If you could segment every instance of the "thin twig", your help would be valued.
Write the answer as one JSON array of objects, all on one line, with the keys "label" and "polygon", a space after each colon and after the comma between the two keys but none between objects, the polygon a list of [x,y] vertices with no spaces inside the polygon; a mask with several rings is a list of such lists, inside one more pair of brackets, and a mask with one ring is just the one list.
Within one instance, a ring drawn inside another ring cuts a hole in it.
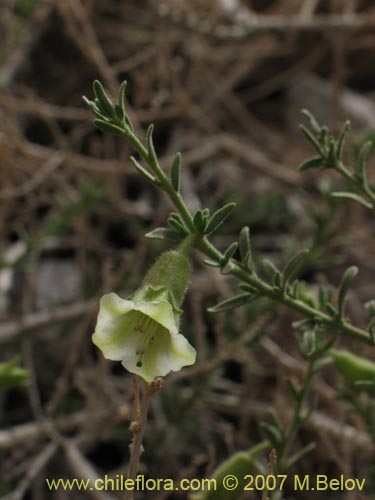
[{"label": "thin twig", "polygon": [[[134,416],[135,420],[131,422],[130,427],[129,427],[133,434],[133,439],[129,447],[131,455],[128,470],[127,479],[135,480],[139,465],[140,457],[143,450],[142,444],[150,401],[155,392],[161,388],[162,384],[162,379],[158,378],[149,384],[146,385],[139,377],[135,377],[133,384],[134,390]],[[126,490],[123,500],[133,500],[133,490]],[[140,382],[144,388],[140,397]]]},{"label": "thin twig", "polygon": [[[269,462],[267,466],[268,471],[268,475],[275,475],[275,470],[277,458],[276,450],[272,449],[269,455]],[[270,500],[269,496],[268,495],[268,490],[266,486],[262,494],[262,500]]]}]

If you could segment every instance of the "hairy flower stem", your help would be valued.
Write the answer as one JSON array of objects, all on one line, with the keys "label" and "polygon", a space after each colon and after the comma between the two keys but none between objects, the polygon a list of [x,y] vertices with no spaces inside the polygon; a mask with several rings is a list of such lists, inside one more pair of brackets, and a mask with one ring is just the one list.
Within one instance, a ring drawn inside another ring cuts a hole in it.
[{"label": "hairy flower stem", "polygon": [[[149,384],[146,384],[140,377],[136,376],[133,383],[134,391],[134,421],[132,421],[129,428],[133,433],[133,439],[129,447],[130,451],[130,459],[128,469],[127,479],[136,480],[136,476],[139,468],[140,457],[143,450],[142,444],[145,430],[148,411],[151,398],[162,386],[162,379],[158,378]],[[125,494],[122,498],[122,500],[134,500],[134,490],[126,490]],[[143,391],[140,390],[140,383],[143,387]]]}]

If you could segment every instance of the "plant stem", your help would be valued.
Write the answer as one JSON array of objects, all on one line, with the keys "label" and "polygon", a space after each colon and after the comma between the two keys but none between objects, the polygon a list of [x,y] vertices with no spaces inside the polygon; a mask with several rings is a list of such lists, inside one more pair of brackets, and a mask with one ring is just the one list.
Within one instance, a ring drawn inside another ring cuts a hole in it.
[{"label": "plant stem", "polygon": [[[342,334],[373,345],[373,340],[369,332],[353,325],[343,318],[329,315],[324,312],[288,295],[285,291],[272,286],[260,278],[235,259],[231,259],[231,267],[230,274],[255,288],[260,294],[299,312],[311,319],[318,325],[338,336]],[[124,127],[123,133],[131,143],[153,172],[157,182],[154,182],[166,193],[177,209],[186,226],[191,233],[181,245],[182,252],[188,246],[192,245],[208,257],[219,262],[223,260],[223,254],[212,245],[206,237],[197,233],[193,222],[193,218],[180,193],[176,191],[168,177],[160,166],[154,150],[148,150],[129,127]],[[370,189],[359,184],[348,169],[340,162],[337,169],[343,176],[357,188],[364,191],[375,207],[375,195]],[[315,145],[319,148],[319,144]]]},{"label": "plant stem", "polygon": [[[129,447],[130,449],[130,457],[127,478],[135,481],[139,466],[140,457],[142,453],[143,449],[142,445],[150,401],[155,392],[162,386],[162,379],[160,378],[156,379],[148,385],[139,377],[134,377],[134,420],[130,425],[130,429],[133,433],[133,440]],[[134,496],[134,490],[127,490],[121,500],[133,500]],[[140,398],[140,382],[144,386]]]},{"label": "plant stem", "polygon": [[309,358],[308,366],[306,374],[304,378],[302,388],[300,393],[299,398],[294,408],[293,418],[286,433],[284,444],[282,448],[279,453],[279,460],[281,471],[283,468],[285,458],[287,454],[295,436],[304,419],[302,415],[303,404],[304,404],[310,385],[311,380],[314,374],[314,362],[312,358]]},{"label": "plant stem", "polygon": [[[245,270],[239,263],[232,259],[233,267],[230,273],[242,281],[251,285],[258,290],[265,296],[290,308],[295,310],[312,319],[318,324],[323,325],[328,329],[340,334],[352,337],[372,345],[373,342],[368,332],[353,325],[347,320],[339,320],[299,300],[294,299],[288,295],[280,293],[280,291],[259,278],[256,274]],[[195,247],[210,258],[220,261],[223,256],[206,238],[196,239]]]},{"label": "plant stem", "polygon": [[189,234],[181,243],[178,248],[178,251],[183,254],[185,254],[189,248],[193,245],[195,238],[195,234]]}]

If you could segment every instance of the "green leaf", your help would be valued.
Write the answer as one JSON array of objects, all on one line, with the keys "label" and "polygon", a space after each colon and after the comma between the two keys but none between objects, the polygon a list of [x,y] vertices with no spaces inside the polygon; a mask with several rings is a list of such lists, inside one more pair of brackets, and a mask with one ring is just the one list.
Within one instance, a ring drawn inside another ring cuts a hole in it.
[{"label": "green leaf", "polygon": [[166,240],[179,241],[184,238],[185,235],[178,232],[173,229],[165,228],[156,228],[150,232],[145,235],[147,238],[154,239],[161,239]]},{"label": "green leaf", "polygon": [[298,171],[303,172],[307,171],[308,169],[317,168],[321,168],[323,165],[322,158],[319,156],[315,156],[302,162],[298,167]]},{"label": "green leaf", "polygon": [[345,299],[349,289],[354,279],[358,273],[358,268],[355,266],[350,266],[345,272],[340,283],[338,293],[338,312],[339,318],[343,318]]},{"label": "green leaf", "polygon": [[87,107],[99,118],[105,121],[106,118],[101,111],[94,102],[88,99],[84,96],[82,96],[82,98]]},{"label": "green leaf", "polygon": [[324,152],[320,144],[316,138],[305,126],[301,125],[299,127],[301,131],[305,136],[312,144],[315,148],[321,157],[325,157]]},{"label": "green leaf", "polygon": [[271,260],[267,259],[263,259],[262,262],[262,266],[267,275],[269,275],[272,279],[276,273],[280,273],[280,272],[273,262]]},{"label": "green leaf", "polygon": [[179,214],[175,213],[171,213],[169,216],[167,221],[170,226],[177,231],[180,232],[185,235],[189,234],[189,230],[188,229],[185,225]]},{"label": "green leaf", "polygon": [[118,96],[118,104],[122,114],[122,116],[124,119],[126,115],[125,102],[125,94],[127,85],[127,81],[123,81],[119,89]]},{"label": "green leaf", "polygon": [[129,130],[132,132],[134,131],[132,123],[129,116],[126,114],[124,118],[125,118],[125,123]]},{"label": "green leaf", "polygon": [[29,375],[28,371],[24,369],[19,366],[20,361],[18,357],[15,357],[8,361],[0,364],[0,389],[9,389],[13,387],[23,386],[27,382]]},{"label": "green leaf", "polygon": [[332,363],[332,358],[329,356],[324,356],[317,359],[313,362],[313,372],[316,373],[318,372],[327,365]]},{"label": "green leaf", "polygon": [[223,261],[224,264],[228,263],[229,261],[233,256],[237,250],[238,246],[238,244],[237,242],[233,242],[227,249],[224,254]]},{"label": "green leaf", "polygon": [[336,149],[336,145],[334,139],[330,138],[328,145],[328,154],[326,159],[326,163],[325,167],[328,168],[335,168],[337,167],[338,159]]},{"label": "green leaf", "polygon": [[312,113],[306,109],[302,109],[301,112],[302,115],[306,117],[312,130],[315,135],[319,135],[321,131],[321,127],[317,121]]},{"label": "green leaf", "polygon": [[250,285],[247,283],[242,283],[239,285],[240,289],[252,294],[253,293],[257,292],[257,289],[251,285]]},{"label": "green leaf", "polygon": [[115,107],[115,111],[118,119],[119,120],[122,122],[124,121],[124,116],[122,111],[119,105],[117,104],[115,104],[114,109]]},{"label": "green leaf", "polygon": [[326,311],[329,316],[333,317],[337,316],[337,311],[335,307],[330,303],[326,303],[325,308]]},{"label": "green leaf", "polygon": [[317,342],[317,334],[316,327],[311,327],[313,328],[307,328],[303,331],[301,340],[300,341],[300,346],[302,353],[306,355],[306,356],[310,356],[314,354],[316,350]]},{"label": "green leaf", "polygon": [[193,217],[193,223],[195,228],[199,234],[204,234],[206,226],[206,222],[202,212],[202,210],[198,209],[195,213]]},{"label": "green leaf", "polygon": [[361,168],[365,168],[364,167],[370,159],[373,153],[374,143],[370,140],[364,143],[361,147],[358,154],[358,160]]},{"label": "green leaf", "polygon": [[282,276],[279,270],[274,274],[273,279],[273,286],[278,289],[281,289],[282,280]]},{"label": "green leaf", "polygon": [[350,127],[350,121],[346,121],[344,125],[344,127],[339,138],[337,145],[337,155],[338,159],[340,159],[342,155],[343,149],[345,142],[348,131],[349,133]]},{"label": "green leaf", "polygon": [[269,440],[272,447],[277,448],[281,445],[283,437],[282,434],[279,429],[272,425],[262,422],[260,423],[260,428],[265,437]]},{"label": "green leaf", "polygon": [[369,202],[367,202],[364,198],[357,194],[349,192],[333,192],[329,194],[331,195],[329,196],[336,198],[345,198],[359,203],[363,206],[369,209],[374,209],[373,205]]},{"label": "green leaf", "polygon": [[293,399],[296,404],[299,403],[301,395],[301,390],[297,388],[296,384],[290,379],[287,379],[287,384],[290,391],[291,395]]},{"label": "green leaf", "polygon": [[121,128],[106,121],[99,119],[95,119],[94,122],[95,126],[101,130],[115,135],[119,135],[121,136],[125,135],[125,131]]},{"label": "green leaf", "polygon": [[99,102],[100,108],[107,117],[111,118],[116,119],[117,117],[114,106],[112,102],[106,93],[100,81],[96,80],[93,83],[93,88],[95,95]]},{"label": "green leaf", "polygon": [[220,227],[236,206],[236,203],[228,203],[216,211],[211,217],[207,225],[205,232],[207,234],[212,234]]},{"label": "green leaf", "polygon": [[207,309],[208,312],[215,313],[227,311],[247,304],[258,298],[258,295],[252,295],[248,293],[243,293],[233,297],[225,300]]},{"label": "green leaf", "polygon": [[282,275],[281,289],[284,292],[289,282],[292,277],[294,278],[309,251],[308,249],[303,249],[293,256],[286,264],[283,270]]},{"label": "green leaf", "polygon": [[283,429],[283,425],[278,415],[277,411],[273,408],[269,408],[267,411],[267,415],[270,419],[272,423],[272,425],[279,429],[282,434],[284,433]]},{"label": "green leaf", "polygon": [[251,271],[253,270],[252,256],[250,236],[250,232],[249,227],[246,226],[242,228],[240,234],[239,243],[240,253],[242,261],[247,268]]},{"label": "green leaf", "polygon": [[316,443],[313,442],[298,450],[296,453],[286,460],[284,468],[286,470],[299,461],[304,456],[311,451],[316,448]]},{"label": "green leaf", "polygon": [[170,177],[172,186],[176,192],[180,192],[180,182],[181,162],[181,154],[177,153],[174,159],[172,164]]},{"label": "green leaf", "polygon": [[209,266],[212,267],[219,268],[221,267],[221,263],[217,261],[209,259],[204,259],[204,263]]},{"label": "green leaf", "polygon": [[130,159],[133,165],[139,173],[145,177],[151,182],[154,184],[159,185],[159,183],[158,179],[149,172],[132,156],[131,155]]},{"label": "green leaf", "polygon": [[153,142],[152,134],[153,136],[154,125],[150,124],[147,130],[147,140],[148,158],[155,164],[159,163],[158,162]]}]

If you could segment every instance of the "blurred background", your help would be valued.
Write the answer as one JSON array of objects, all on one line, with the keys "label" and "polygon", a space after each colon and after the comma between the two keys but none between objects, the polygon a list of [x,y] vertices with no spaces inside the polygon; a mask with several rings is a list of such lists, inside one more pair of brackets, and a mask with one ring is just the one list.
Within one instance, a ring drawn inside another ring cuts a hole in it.
[{"label": "blurred background", "polygon": [[[168,244],[144,238],[144,233],[164,224],[172,208],[168,199],[146,183],[128,162],[133,150],[125,140],[101,133],[93,127],[91,114],[82,104],[82,94],[92,98],[92,79],[99,78],[114,99],[121,81],[127,80],[128,111],[141,138],[150,122],[155,124],[154,142],[162,165],[169,170],[174,154],[181,150],[183,161],[182,192],[191,211],[207,206],[212,210],[234,200],[238,207],[214,241],[222,249],[238,238],[240,227],[250,225],[255,258],[266,257],[280,265],[300,247],[313,249],[302,273],[307,283],[338,283],[344,268],[354,264],[361,268],[347,309],[354,323],[364,326],[367,318],[362,304],[374,297],[374,221],[362,206],[328,198],[329,187],[343,188],[342,180],[332,172],[299,174],[297,164],[314,153],[298,129],[302,107],[311,110],[318,120],[338,132],[348,118],[353,126],[345,152],[349,165],[366,139],[375,142],[375,9],[373,0],[149,0],[0,0],[0,363],[18,356],[29,377],[27,385],[0,390],[0,497],[18,499],[109,498],[101,492],[49,492],[44,477],[91,477],[126,473],[132,393],[131,377],[120,365],[105,361],[91,342],[100,295],[113,290],[125,297],[137,288],[147,267]],[[263,299],[228,315],[210,315],[205,309],[231,296],[236,283],[204,264],[201,256],[193,252],[193,278],[187,298],[182,330],[199,352],[198,364],[168,377],[164,388],[153,400],[141,471],[151,477],[201,477],[233,452],[254,445],[262,439],[259,426],[270,406],[288,423],[291,405],[285,379],[301,380],[306,365],[291,323],[301,317]],[[317,448],[295,465],[292,473],[319,473],[371,479],[374,443],[366,429],[370,416],[352,415],[347,402],[338,399],[338,379],[329,367],[316,380],[317,409],[296,438],[295,450],[315,440]],[[325,497],[349,500],[372,498],[367,494],[326,492]],[[317,498],[310,490],[295,494],[287,483],[286,499]],[[187,498],[185,494],[158,492],[153,499]],[[355,345],[355,351],[368,355],[370,349]],[[352,349],[351,340],[341,344]]]}]

